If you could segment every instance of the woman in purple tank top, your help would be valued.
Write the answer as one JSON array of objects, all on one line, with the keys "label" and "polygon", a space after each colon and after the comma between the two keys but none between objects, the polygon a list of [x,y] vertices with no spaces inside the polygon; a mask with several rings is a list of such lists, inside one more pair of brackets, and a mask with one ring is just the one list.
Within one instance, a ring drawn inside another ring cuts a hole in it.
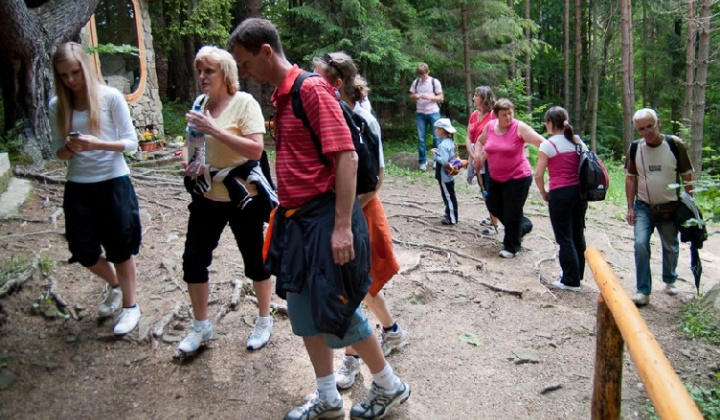
[{"label": "woman in purple tank top", "polygon": [[[567,111],[563,107],[556,106],[549,109],[545,115],[545,127],[551,137],[540,145],[535,175],[535,182],[544,200],[548,202],[550,218],[556,240],[559,246],[559,260],[562,271],[561,277],[551,285],[564,290],[580,291],[580,281],[583,277],[585,265],[584,253],[586,246],[584,232],[587,202],[581,199],[579,187],[578,167],[581,150],[587,150],[587,146],[573,133],[573,127],[569,124]],[[549,193],[546,189],[544,175],[547,167],[549,174]]]}]

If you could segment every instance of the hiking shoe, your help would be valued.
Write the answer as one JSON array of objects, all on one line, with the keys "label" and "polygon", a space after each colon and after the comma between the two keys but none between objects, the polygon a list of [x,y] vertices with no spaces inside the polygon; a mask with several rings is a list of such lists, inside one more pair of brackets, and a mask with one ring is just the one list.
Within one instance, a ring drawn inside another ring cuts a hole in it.
[{"label": "hiking shoe", "polygon": [[649,304],[649,295],[647,295],[640,293],[635,293],[637,294],[633,295],[631,299],[635,305],[639,307],[642,306]]},{"label": "hiking shoe", "polygon": [[516,254],[506,250],[502,250],[499,252],[499,256],[502,258],[511,259],[509,258],[514,258]]},{"label": "hiking shoe", "polygon": [[409,343],[408,334],[404,331],[400,325],[397,325],[397,330],[393,332],[394,331],[385,332],[384,329],[380,336],[381,347],[383,352],[384,356],[388,356],[394,349],[401,349]]},{"label": "hiking shoe", "polygon": [[311,399],[302,406],[294,408],[284,416],[284,420],[301,420],[324,419],[330,419],[342,417],[344,416],[343,402],[342,398],[338,398],[336,403],[333,404],[319,397],[318,393],[315,393]]},{"label": "hiking shoe", "polygon": [[249,337],[247,341],[247,350],[258,350],[265,346],[268,342],[272,332],[273,326],[273,318],[269,316],[269,318],[257,317],[253,333]]},{"label": "hiking shoe", "polygon": [[194,320],[192,328],[186,337],[178,344],[178,351],[185,355],[194,353],[198,350],[202,343],[211,339],[212,337],[212,324],[205,328],[202,327],[197,320]]},{"label": "hiking shoe", "polygon": [[678,294],[678,289],[675,283],[666,283],[665,286],[665,293],[671,296],[674,296]]},{"label": "hiking shoe", "polygon": [[351,419],[356,420],[379,419],[384,418],[388,410],[398,405],[403,403],[409,398],[411,391],[409,386],[405,383],[401,381],[401,387],[394,393],[386,394],[384,389],[373,382],[371,387],[365,400],[352,407],[351,412]]},{"label": "hiking shoe", "polygon": [[356,376],[360,373],[359,364],[359,358],[349,355],[345,355],[341,364],[337,371],[335,373],[336,384],[338,389],[343,390],[350,388],[354,384]]},{"label": "hiking shoe", "polygon": [[489,236],[497,235],[498,232],[497,231],[494,227],[489,227],[480,232],[482,233],[481,234]]},{"label": "hiking shoe", "polygon": [[492,227],[492,222],[490,218],[484,218],[480,223],[481,226],[485,226]]},{"label": "hiking shoe", "polygon": [[133,307],[127,308],[123,308],[120,314],[117,319],[116,323],[114,327],[114,335],[123,335],[128,333],[132,331],[138,324],[139,320],[141,316],[141,312],[138,305],[136,303]]},{"label": "hiking shoe", "polygon": [[441,224],[446,225],[453,225],[452,221],[446,216],[441,220]]},{"label": "hiking shoe", "polygon": [[576,292],[581,290],[581,286],[570,286],[566,285],[559,280],[550,284],[554,287],[556,288]]},{"label": "hiking shoe", "polygon": [[118,287],[116,288],[110,288],[106,293],[104,301],[99,305],[98,310],[98,316],[103,318],[111,316],[116,310],[122,306],[122,290]]},{"label": "hiking shoe", "polygon": [[426,172],[427,170],[427,164],[425,163],[421,163],[419,166],[419,170],[423,172]]}]

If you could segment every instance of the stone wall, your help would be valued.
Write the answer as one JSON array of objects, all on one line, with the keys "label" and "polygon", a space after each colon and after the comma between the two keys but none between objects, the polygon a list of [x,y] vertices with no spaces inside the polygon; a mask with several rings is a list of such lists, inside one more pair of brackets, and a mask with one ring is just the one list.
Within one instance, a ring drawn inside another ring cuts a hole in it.
[{"label": "stone wall", "polygon": [[[153,46],[153,40],[150,16],[148,6],[148,0],[136,0],[139,6],[145,53],[145,61],[146,74],[142,75],[146,80],[142,94],[136,99],[128,102],[133,122],[139,134],[143,132],[146,126],[152,125],[155,129],[159,137],[164,137],[164,131],[162,111],[162,104],[159,92],[158,78],[156,71],[156,57]],[[80,37],[82,43],[86,45],[90,43],[90,37],[87,26],[81,32]]]},{"label": "stone wall", "polygon": [[164,137],[163,119],[162,112],[162,103],[159,95],[158,80],[156,71],[155,56],[148,4],[148,0],[136,0],[139,2],[141,14],[143,35],[146,53],[146,65],[147,71],[145,88],[143,94],[136,102],[129,104],[135,126],[141,131],[146,125],[153,125],[157,131],[160,137]]}]

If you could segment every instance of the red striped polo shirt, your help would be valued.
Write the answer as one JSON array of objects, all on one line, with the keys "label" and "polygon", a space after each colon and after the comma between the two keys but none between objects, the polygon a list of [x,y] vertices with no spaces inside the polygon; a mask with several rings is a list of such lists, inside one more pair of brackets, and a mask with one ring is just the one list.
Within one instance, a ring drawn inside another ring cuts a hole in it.
[{"label": "red striped polo shirt", "polygon": [[309,131],[305,128],[301,120],[295,117],[292,110],[291,95],[292,86],[296,78],[303,71],[295,65],[288,73],[282,84],[276,89],[271,98],[276,110],[275,119],[276,171],[279,201],[281,205],[287,208],[297,208],[319,195],[332,189],[335,183],[335,169],[334,152],[354,150],[354,144],[333,88],[321,77],[311,77],[306,79],[302,85],[300,91],[303,107],[311,125],[321,142],[322,150],[328,161],[328,165],[323,165]]}]

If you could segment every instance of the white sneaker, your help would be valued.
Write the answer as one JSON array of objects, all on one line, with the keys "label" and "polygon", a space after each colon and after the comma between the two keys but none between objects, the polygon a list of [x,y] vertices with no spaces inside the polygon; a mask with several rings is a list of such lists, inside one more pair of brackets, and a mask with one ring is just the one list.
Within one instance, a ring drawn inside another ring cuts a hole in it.
[{"label": "white sneaker", "polygon": [[423,172],[426,172],[427,171],[427,167],[426,163],[421,163],[419,166],[419,170]]},{"label": "white sneaker", "polygon": [[273,318],[269,316],[267,317],[257,317],[253,333],[249,337],[247,341],[247,350],[256,350],[260,349],[266,345],[271,335],[273,327]]},{"label": "white sneaker", "polygon": [[336,384],[338,389],[342,390],[350,388],[354,384],[356,376],[360,373],[359,364],[359,358],[349,355],[345,355],[341,364],[337,371],[335,373]]},{"label": "white sneaker", "polygon": [[129,308],[123,308],[118,318],[114,327],[114,335],[123,335],[128,333],[135,329],[138,324],[139,320],[141,316],[141,312],[139,307],[137,304],[133,307]]},{"label": "white sneaker", "polygon": [[556,288],[576,292],[581,290],[581,286],[570,286],[566,285],[559,280],[550,284]]},{"label": "white sneaker", "polygon": [[308,401],[302,406],[294,408],[284,416],[283,420],[304,420],[344,418],[343,399],[338,397],[336,402],[331,403],[319,397],[317,392],[313,394],[312,399]]},{"label": "white sneaker", "polygon": [[115,288],[110,287],[106,294],[104,301],[99,305],[98,310],[98,316],[103,318],[111,316],[116,310],[122,306],[122,292],[119,287]]},{"label": "white sneaker", "polygon": [[207,328],[203,328],[197,320],[194,320],[192,328],[188,335],[178,344],[178,351],[183,354],[191,354],[197,351],[203,342],[210,340],[212,337],[212,325],[209,323]]},{"label": "white sneaker", "polygon": [[502,258],[507,258],[505,259],[514,258],[516,254],[508,251],[506,250],[502,250],[499,252],[499,256]]},{"label": "white sneaker", "polygon": [[394,349],[401,349],[409,343],[408,334],[404,331],[400,325],[397,325],[397,330],[393,332],[387,332],[383,331],[380,336],[381,346],[384,356],[388,356]]},{"label": "white sneaker", "polygon": [[677,295],[679,291],[675,283],[666,283],[665,286],[665,291],[667,295],[673,296]]},{"label": "white sneaker", "polygon": [[493,236],[498,234],[498,231],[493,227],[488,227],[481,231],[481,234],[484,235],[489,236]]},{"label": "white sneaker", "polygon": [[639,307],[642,306],[649,304],[649,295],[645,295],[641,293],[637,293],[631,297],[631,299],[635,305]]}]

